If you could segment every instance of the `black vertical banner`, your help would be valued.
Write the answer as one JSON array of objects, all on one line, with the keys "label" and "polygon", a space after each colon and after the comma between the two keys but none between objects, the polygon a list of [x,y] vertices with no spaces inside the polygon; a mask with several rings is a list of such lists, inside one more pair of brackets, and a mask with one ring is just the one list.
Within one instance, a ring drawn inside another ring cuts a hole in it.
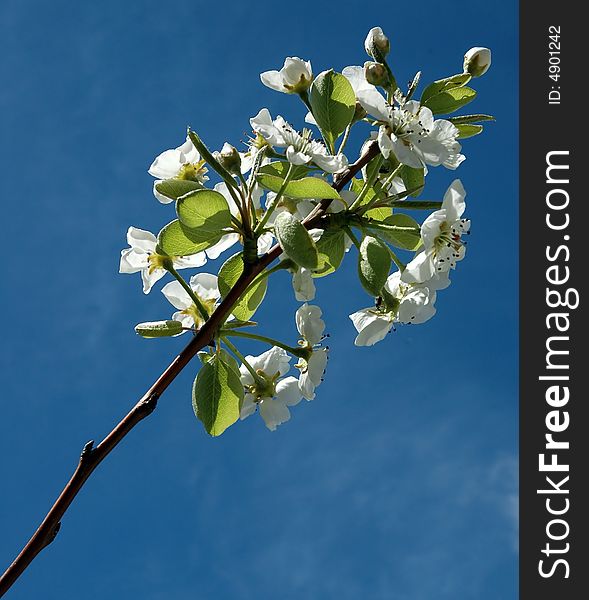
[{"label": "black vertical banner", "polygon": [[581,183],[589,174],[589,151],[585,146],[587,131],[587,86],[588,54],[583,48],[589,36],[580,13],[580,5],[569,0],[548,3],[543,0],[523,0],[520,4],[520,439],[520,599],[525,600],[579,600],[589,598],[589,398],[586,387],[589,376],[589,333],[584,318],[587,295],[589,244],[589,230],[585,231],[589,202],[589,184],[582,191]]}]

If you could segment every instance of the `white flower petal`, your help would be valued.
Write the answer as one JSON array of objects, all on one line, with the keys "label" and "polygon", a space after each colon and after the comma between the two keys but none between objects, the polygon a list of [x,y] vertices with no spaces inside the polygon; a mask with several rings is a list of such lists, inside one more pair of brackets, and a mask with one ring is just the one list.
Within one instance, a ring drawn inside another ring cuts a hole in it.
[{"label": "white flower petal", "polygon": [[343,69],[342,74],[347,78],[355,92],[358,101],[367,112],[378,120],[387,121],[389,117],[390,108],[385,99],[378,91],[375,86],[368,83],[365,78],[363,67],[357,66],[348,66]]},{"label": "white flower petal", "polygon": [[176,269],[193,268],[202,266],[207,263],[207,258],[205,252],[199,252],[188,256],[173,257],[173,265]]},{"label": "white flower petal", "polygon": [[209,259],[213,260],[219,257],[220,255],[239,241],[239,234],[235,233],[230,233],[223,236],[216,244],[205,250],[206,255]]},{"label": "white flower petal", "polygon": [[298,404],[302,398],[299,387],[297,378],[290,376],[279,381],[276,385],[276,398],[288,406],[294,406]]},{"label": "white flower petal", "polygon": [[205,300],[218,300],[221,296],[218,285],[218,279],[217,275],[206,273],[200,273],[191,277],[190,282],[191,287],[200,299]]},{"label": "white flower petal", "polygon": [[314,282],[310,270],[299,266],[299,269],[293,273],[292,284],[296,300],[300,302],[313,300],[315,298],[316,290]]},{"label": "white flower petal", "polygon": [[189,295],[178,281],[173,281],[166,284],[161,291],[169,302],[178,310],[186,310],[192,306],[193,302]]},{"label": "white flower petal", "polygon": [[295,318],[297,329],[306,341],[312,346],[317,344],[322,340],[325,327],[325,322],[321,319],[322,313],[320,307],[305,303],[296,311]]},{"label": "white flower petal", "polygon": [[290,413],[287,406],[283,402],[268,398],[264,398],[259,405],[260,414],[269,430],[275,431],[277,426],[282,424],[290,419]]},{"label": "white flower petal", "polygon": [[401,281],[408,283],[421,283],[429,281],[435,275],[435,265],[431,253],[423,251],[415,256],[408,264],[401,277]]},{"label": "white flower petal", "polygon": [[154,253],[155,251],[157,240],[155,235],[148,231],[130,226],[127,232],[127,242],[131,248],[142,250],[146,252]]},{"label": "white flower petal", "polygon": [[250,393],[245,393],[240,410],[240,420],[244,419],[255,413],[257,406],[254,396]]},{"label": "white flower petal", "polygon": [[371,346],[382,340],[391,329],[393,324],[388,315],[380,315],[375,313],[373,309],[363,309],[349,316],[356,329],[359,333],[355,340],[355,345],[360,346]]}]

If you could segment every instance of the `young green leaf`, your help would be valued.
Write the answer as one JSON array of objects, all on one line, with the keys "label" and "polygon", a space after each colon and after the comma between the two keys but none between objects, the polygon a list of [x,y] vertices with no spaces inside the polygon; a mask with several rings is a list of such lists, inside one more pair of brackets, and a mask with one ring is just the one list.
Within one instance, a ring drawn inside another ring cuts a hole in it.
[{"label": "young green leaf", "polygon": [[263,175],[271,175],[283,179],[285,178],[290,167],[292,166],[291,180],[300,179],[307,176],[313,169],[312,167],[305,165],[291,165],[290,163],[283,161],[275,161],[263,166],[258,170],[258,174]]},{"label": "young green leaf", "polygon": [[216,191],[207,189],[200,189],[189,193],[181,197],[176,204],[176,210],[180,222],[186,227],[194,231],[194,235],[200,235],[204,239],[209,239],[211,235],[218,234],[220,230],[231,225],[231,214],[227,201],[223,195]]},{"label": "young green leaf", "polygon": [[[322,179],[315,177],[304,177],[304,178],[293,180],[288,183],[284,192],[284,196],[296,199],[341,199],[339,194],[329,183]],[[269,190],[277,193],[281,188],[284,182],[282,177],[262,173],[257,176],[257,181],[264,187]]]},{"label": "young green leaf", "polygon": [[317,269],[319,262],[317,247],[304,226],[295,216],[288,212],[284,211],[277,215],[274,225],[274,232],[285,254],[298,265],[310,269]]},{"label": "young green leaf", "polygon": [[174,178],[161,181],[155,184],[155,188],[158,193],[171,200],[175,200],[193,191],[198,190],[203,188],[202,184],[194,181]]},{"label": "young green leaf", "polygon": [[224,351],[217,352],[206,362],[202,366],[196,377],[193,387],[193,407],[195,414],[203,424],[207,432],[213,436],[219,436],[239,418],[239,406],[244,394],[244,389],[239,377],[239,369],[235,360]]},{"label": "young green leaf", "polygon": [[[252,285],[233,307],[232,314],[241,321],[247,321],[252,317],[263,300],[267,290],[267,278],[265,277]],[[244,266],[241,252],[229,257],[221,267],[218,276],[218,283],[220,292],[222,297],[226,296],[242,274]]]},{"label": "young green leaf", "polygon": [[391,266],[392,259],[389,251],[385,244],[376,238],[367,235],[363,240],[360,247],[358,262],[358,272],[361,284],[369,294],[375,297],[379,295],[387,279]]},{"label": "young green leaf", "polygon": [[334,153],[334,144],[337,139],[351,122],[354,116],[356,101],[355,93],[347,78],[332,70],[321,72],[316,78],[310,88],[309,99],[312,112],[330,152]]},{"label": "young green leaf", "polygon": [[415,251],[420,247],[422,242],[421,237],[420,225],[411,217],[405,214],[400,213],[396,213],[383,220],[381,224],[387,227],[377,228],[379,236],[395,247]]},{"label": "young green leaf", "polygon": [[435,81],[426,87],[422,93],[420,103],[423,104],[429,99],[439,93],[455,88],[461,87],[467,84],[473,77],[467,73],[462,73],[453,76]]},{"label": "young green leaf", "polygon": [[182,323],[175,320],[163,320],[165,321],[147,322],[141,323],[135,326],[135,332],[139,335],[145,338],[155,338],[175,336],[183,332]]},{"label": "young green leaf", "polygon": [[186,256],[198,253],[210,247],[219,241],[223,234],[222,230],[214,233],[210,232],[208,237],[201,232],[185,227],[180,221],[174,220],[168,224],[159,232],[157,240],[158,246],[162,253],[171,256]]},{"label": "young green leaf", "polygon": [[457,138],[464,139],[469,138],[475,136],[479,134],[483,131],[483,126],[474,124],[462,124],[460,123],[455,125],[458,129],[460,133]]},{"label": "young green leaf", "polygon": [[453,112],[464,106],[474,100],[477,94],[474,89],[467,87],[457,87],[435,94],[422,104],[429,108],[435,114],[448,114]]},{"label": "young green leaf", "polygon": [[[379,182],[377,181],[373,187],[368,190],[359,206],[363,206],[374,200],[376,195],[384,199],[386,195]],[[365,216],[379,221],[384,219],[390,215],[392,211],[390,207],[380,207],[368,210],[365,214]],[[353,178],[351,184],[351,190],[359,195],[364,185],[364,181],[361,179]]]},{"label": "young green leaf", "polygon": [[447,119],[456,125],[460,124],[477,123],[488,121],[495,121],[495,118],[493,116],[484,114],[476,114],[472,115],[465,115],[450,117]]},{"label": "young green leaf", "polygon": [[336,270],[340,265],[345,254],[345,235],[343,230],[339,229],[326,229],[316,244],[319,258],[318,266],[317,270],[313,272],[312,277],[322,277],[330,274]]}]

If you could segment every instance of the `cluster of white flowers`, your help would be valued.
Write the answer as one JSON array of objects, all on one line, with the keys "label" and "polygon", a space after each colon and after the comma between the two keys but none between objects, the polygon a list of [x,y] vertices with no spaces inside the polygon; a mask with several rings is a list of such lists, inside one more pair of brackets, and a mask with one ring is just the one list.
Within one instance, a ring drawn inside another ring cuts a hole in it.
[{"label": "cluster of white flowers", "polygon": [[[182,144],[159,154],[147,171],[154,177],[153,194],[161,204],[176,203],[177,220],[165,226],[158,236],[131,226],[127,234],[128,247],[121,252],[120,273],[140,273],[146,295],[167,272],[176,279],[163,286],[162,293],[176,310],[169,321],[148,322],[135,330],[145,337],[177,336],[190,331],[195,334],[214,313],[245,264],[258,262],[278,240],[283,250],[278,264],[261,272],[242,292],[214,335],[203,362],[223,361],[227,377],[240,380],[234,395],[240,398],[238,413],[227,411],[243,420],[258,410],[270,431],[290,419],[290,409],[304,399],[313,400],[328,363],[328,348],[323,345],[325,325],[320,307],[308,304],[316,295],[316,278],[334,272],[352,247],[358,248],[358,272],[362,286],[375,301],[349,316],[357,332],[356,346],[370,346],[381,340],[398,324],[421,324],[435,316],[437,292],[450,286],[449,274],[465,256],[464,234],[469,233],[470,221],[464,218],[466,193],[458,178],[450,185],[441,202],[421,202],[417,199],[429,167],[443,166],[454,171],[465,161],[460,140],[480,133],[491,116],[481,115],[441,118],[470,102],[477,93],[464,85],[487,71],[491,63],[491,52],[478,46],[465,53],[462,73],[431,83],[418,100],[413,97],[419,81],[419,72],[405,93],[399,88],[387,60],[391,42],[378,26],[370,30],[363,45],[372,62],[344,68],[341,74],[328,69],[315,77],[310,61],[288,56],[282,68],[261,73],[261,82],[270,89],[302,99],[308,111],[304,120],[314,127],[297,130],[281,116],[274,118],[266,107],[249,120],[253,135],[241,152],[226,142],[220,150],[211,152],[192,130]],[[295,299],[302,303],[294,318],[300,338],[295,347],[244,329],[258,325],[250,319],[265,296],[265,277],[282,268],[290,271]],[[361,167],[350,163],[343,151],[357,122],[371,128],[361,150]],[[238,251],[215,274],[199,272],[186,281],[177,270],[203,267],[237,245]],[[272,347],[258,356],[243,356],[229,339],[244,338],[268,344]],[[406,210],[433,210],[420,225]],[[215,171],[222,179],[216,183],[208,181]],[[406,263],[396,253],[397,249],[409,255]],[[371,147],[370,161],[363,155]],[[221,352],[223,344],[230,354]]]},{"label": "cluster of white flowers", "polygon": [[465,209],[465,191],[460,180],[455,180],[447,190],[441,208],[430,215],[423,223],[421,227],[422,250],[410,261],[402,272],[398,271],[389,276],[384,288],[392,300],[389,307],[386,302],[377,307],[362,309],[349,316],[358,332],[355,342],[357,346],[370,346],[383,339],[396,323],[407,324],[419,324],[425,322],[435,315],[436,292],[450,286],[449,271],[456,268],[456,263],[464,258],[467,249],[461,236],[469,231],[471,221],[461,218]]},{"label": "cluster of white flowers", "polygon": [[[295,366],[300,372],[299,378],[292,376],[284,377],[290,370],[291,357],[286,350],[275,346],[258,356],[246,356],[247,367],[244,363],[240,368],[241,381],[245,389],[244,399],[240,411],[240,418],[243,420],[255,412],[257,407],[267,427],[273,431],[279,425],[290,419],[289,407],[297,405],[302,399],[313,400],[315,396],[315,390],[321,383],[327,363],[328,349],[320,346],[324,335],[325,324],[321,318],[322,313],[321,308],[304,303],[296,312],[295,319],[298,331],[302,337],[300,347],[307,350],[307,358],[301,358]],[[251,370],[255,370],[257,377],[255,380]]]}]

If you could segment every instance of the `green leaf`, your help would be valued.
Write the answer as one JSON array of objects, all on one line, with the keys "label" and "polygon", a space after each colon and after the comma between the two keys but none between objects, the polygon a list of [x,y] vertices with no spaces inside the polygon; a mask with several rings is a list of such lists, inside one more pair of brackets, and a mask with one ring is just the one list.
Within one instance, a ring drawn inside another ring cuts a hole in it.
[{"label": "green leaf", "polygon": [[424,168],[414,168],[404,165],[400,172],[400,175],[407,190],[418,189],[415,192],[409,195],[413,197],[418,197],[422,192],[425,181]]},{"label": "green leaf", "polygon": [[434,81],[434,82],[425,88],[421,96],[420,103],[424,104],[427,100],[440,93],[452,89],[461,87],[467,84],[473,77],[467,73],[462,73],[450,77]]},{"label": "green leaf", "polygon": [[464,139],[469,138],[475,136],[479,134],[483,131],[483,126],[474,124],[454,124],[458,129],[460,133],[457,138]]},{"label": "green leaf", "polygon": [[477,94],[474,89],[467,87],[457,87],[439,93],[433,96],[423,103],[427,107],[435,114],[448,114],[453,112],[464,106],[474,100]]},{"label": "green leaf", "polygon": [[195,181],[173,178],[156,183],[155,188],[158,193],[172,200],[176,200],[182,196],[193,191],[204,188],[201,184]]},{"label": "green leaf", "polygon": [[277,215],[274,225],[274,232],[285,254],[298,265],[310,269],[316,269],[319,265],[319,261],[318,252],[315,243],[304,226],[295,216],[288,212],[284,211]]},{"label": "green leaf", "polygon": [[202,236],[203,240],[207,239],[217,234],[223,229],[231,225],[231,214],[227,201],[223,195],[216,191],[207,189],[200,189],[183,196],[176,202],[176,212],[181,223],[185,226],[194,231],[194,235]]},{"label": "green leaf", "polygon": [[[399,248],[416,251],[422,244],[420,226],[414,219],[408,215],[400,213],[396,213],[386,218],[382,223],[387,226],[391,227],[391,229],[378,229],[378,235],[394,246]],[[393,229],[395,228],[403,228],[401,229]]]},{"label": "green leaf", "polygon": [[316,244],[319,258],[317,270],[312,273],[313,277],[322,277],[328,275],[336,270],[340,265],[345,254],[345,234],[343,230],[339,229],[326,229]]},{"label": "green leaf", "polygon": [[[275,161],[263,166],[258,170],[258,174],[272,175],[284,179],[291,165],[289,162],[281,161]],[[292,180],[300,179],[308,175],[314,169],[306,165],[292,165],[293,169],[291,175]]]},{"label": "green leaf", "polygon": [[451,117],[449,117],[449,121],[456,125],[461,124],[476,123],[488,121],[495,121],[495,118],[493,116],[484,114],[475,114],[473,115],[466,115]]},{"label": "green leaf", "polygon": [[[390,215],[392,211],[390,207],[380,207],[368,210],[365,214],[365,216],[379,221],[384,219]],[[384,197],[387,195],[380,189],[380,185],[377,181],[374,187],[369,189],[365,195],[360,205],[363,206],[372,201],[378,192],[379,197]],[[354,178],[351,183],[351,190],[358,195],[364,186],[364,181],[360,179]],[[378,186],[378,191],[374,188]]]},{"label": "green leaf", "polygon": [[[284,192],[284,196],[296,199],[341,199],[339,194],[329,183],[322,179],[315,177],[305,177],[300,179],[294,180],[288,183]],[[264,187],[269,190],[277,193],[281,188],[284,182],[283,178],[273,175],[261,174],[257,176],[257,181]]]},{"label": "green leaf", "polygon": [[203,232],[199,232],[184,226],[179,220],[174,220],[165,226],[158,234],[158,247],[161,253],[171,256],[188,256],[202,251],[210,247],[219,241],[223,234],[223,231],[217,231],[215,235],[211,234],[208,239],[204,239]]},{"label": "green leaf", "polygon": [[239,419],[239,407],[244,395],[244,389],[239,377],[239,369],[235,360],[224,351],[220,351],[203,364],[195,380],[193,388],[193,408],[196,415],[210,435],[218,436]]},{"label": "green leaf", "polygon": [[163,320],[165,321],[147,322],[141,323],[135,326],[135,332],[139,335],[145,338],[155,338],[175,336],[183,332],[182,323],[175,320]]},{"label": "green leaf", "polygon": [[[249,289],[234,306],[232,310],[232,314],[241,321],[248,321],[253,315],[264,299],[267,289],[267,278],[265,277],[252,285]],[[218,282],[220,293],[223,298],[226,296],[242,274],[244,267],[243,261],[241,253],[237,253],[229,258],[221,267],[218,276]]]},{"label": "green leaf", "polygon": [[385,244],[376,238],[367,235],[362,241],[360,248],[358,262],[358,272],[361,284],[369,294],[375,297],[379,295],[387,279],[391,266],[392,259],[389,251]]},{"label": "green leaf", "polygon": [[309,99],[313,115],[329,149],[333,155],[335,141],[345,130],[352,121],[354,116],[356,101],[355,93],[347,78],[332,70],[321,72],[316,78],[310,88]]}]

